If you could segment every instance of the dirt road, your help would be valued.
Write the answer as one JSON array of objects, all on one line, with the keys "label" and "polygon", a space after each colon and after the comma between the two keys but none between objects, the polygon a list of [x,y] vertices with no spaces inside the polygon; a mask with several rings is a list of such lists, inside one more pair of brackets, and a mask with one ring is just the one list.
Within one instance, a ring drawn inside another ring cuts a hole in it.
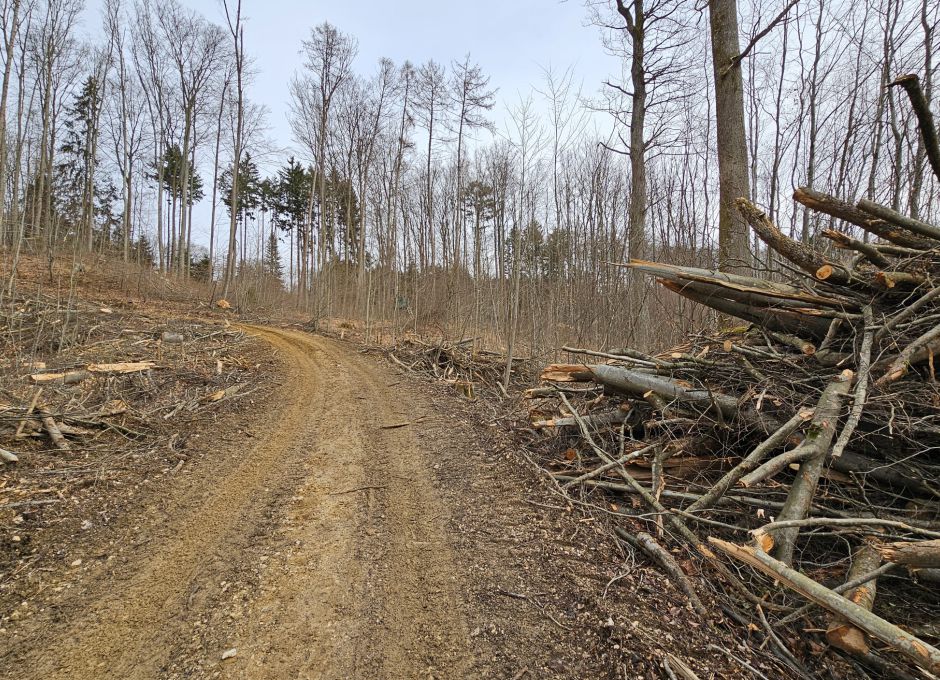
[{"label": "dirt road", "polygon": [[138,479],[120,516],[85,514],[75,500],[74,532],[57,532],[31,545],[37,561],[17,593],[14,610],[0,611],[0,679],[170,678],[399,679],[426,678],[657,678],[660,655],[689,644],[685,658],[694,665],[714,654],[703,649],[715,637],[691,618],[683,595],[653,568],[639,569],[633,556],[620,552],[599,526],[561,503],[521,461],[489,403],[468,403],[446,388],[406,376],[344,343],[295,331],[250,326],[269,371],[266,391],[242,401],[223,415],[202,418],[188,438],[186,466]]},{"label": "dirt road", "polygon": [[[54,627],[18,663],[15,675],[21,678],[138,678],[183,675],[202,665],[214,666],[226,650],[237,649],[234,657],[217,666],[226,676],[260,678],[461,677],[467,668],[469,631],[459,606],[453,555],[443,529],[446,512],[427,475],[433,462],[414,437],[415,426],[404,424],[420,417],[400,397],[389,374],[344,346],[299,332],[251,328],[279,353],[291,371],[278,393],[279,409],[264,416],[249,448],[232,453],[225,468],[200,471],[201,478],[181,489],[182,497],[163,499],[157,511],[161,525],[157,536],[145,535],[117,569],[102,567],[82,597],[86,607],[64,627]],[[186,661],[191,648],[214,647],[217,658]]]}]

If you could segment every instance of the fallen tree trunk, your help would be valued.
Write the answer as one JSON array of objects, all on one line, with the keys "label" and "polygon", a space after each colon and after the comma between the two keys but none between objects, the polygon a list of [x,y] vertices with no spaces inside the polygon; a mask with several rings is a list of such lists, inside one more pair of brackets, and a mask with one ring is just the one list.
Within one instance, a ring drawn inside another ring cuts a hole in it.
[{"label": "fallen tree trunk", "polygon": [[843,316],[839,313],[804,308],[790,309],[782,306],[778,308],[762,308],[726,298],[707,288],[706,284],[695,282],[678,283],[673,281],[659,280],[663,286],[682,296],[726,314],[751,322],[771,330],[800,335],[806,334],[816,338],[824,338],[833,316]]},{"label": "fallen tree trunk", "polygon": [[[826,633],[827,642],[850,653],[862,656],[870,652],[867,638],[863,630],[847,621],[841,614],[835,614]],[[846,581],[850,582],[874,571],[880,567],[882,559],[880,554],[871,544],[865,543],[854,552],[851,568],[848,572]],[[844,593],[845,598],[868,611],[872,611],[877,589],[877,579],[873,579]]]},{"label": "fallen tree trunk", "polygon": [[906,74],[894,80],[890,85],[903,87],[908,96],[918,122],[920,132],[929,161],[936,177],[940,180],[940,143],[938,143],[937,134],[932,113],[928,101],[921,88],[919,77],[914,74]]},{"label": "fallen tree trunk", "polygon": [[816,250],[783,234],[758,207],[745,198],[738,198],[735,202],[737,209],[745,218],[758,237],[769,247],[811,275],[817,277],[820,270],[825,268],[828,274],[825,278],[832,283],[843,285],[861,282],[841,264],[829,261]]},{"label": "fallen tree trunk", "polygon": [[30,377],[33,383],[40,384],[52,383],[73,384],[77,384],[90,377],[90,372],[82,370],[76,370],[76,371],[45,373],[32,374]]},{"label": "fallen tree trunk", "polygon": [[589,367],[583,364],[550,364],[543,371],[540,377],[541,380],[555,382],[587,382],[593,380],[593,374]]},{"label": "fallen tree trunk", "polygon": [[71,451],[70,446],[61,431],[53,416],[49,412],[44,410],[38,411],[41,420],[51,440],[58,449],[64,451]]},{"label": "fallen tree trunk", "polygon": [[[837,381],[828,385],[819,402],[810,430],[802,446],[810,455],[800,467],[789,493],[784,508],[777,519],[781,521],[805,519],[812,504],[818,482],[824,467],[831,442],[835,432],[842,401],[848,392],[854,376],[853,371],[845,370]],[[774,533],[775,551],[777,558],[790,565],[800,527],[789,527]]]},{"label": "fallen tree trunk", "polygon": [[124,362],[96,364],[89,364],[87,370],[93,373],[111,373],[124,374],[140,372],[150,370],[156,367],[156,363],[149,361],[141,362]]},{"label": "fallen tree trunk", "polygon": [[888,241],[899,246],[919,250],[927,250],[934,246],[932,242],[908,231],[895,227],[879,219],[872,219],[872,215],[861,210],[855,206],[836,197],[805,187],[795,189],[793,196],[794,200],[815,211],[821,212],[845,221]]},{"label": "fallen tree trunk", "polygon": [[[940,351],[940,323],[916,339],[895,358],[882,376],[874,383],[880,387],[898,380],[906,375],[910,366],[926,361]],[[882,366],[884,362],[879,362],[876,367]]]},{"label": "fallen tree trunk", "polygon": [[771,557],[756,547],[742,546],[715,538],[709,538],[709,544],[728,555],[753,567],[833,613],[837,614],[872,637],[878,639],[897,650],[916,665],[933,673],[940,673],[940,650],[934,647],[811,579],[781,562]]},{"label": "fallen tree trunk", "polygon": [[862,199],[857,203],[858,208],[878,218],[924,237],[940,241],[940,228],[920,220],[908,217],[889,208],[876,203],[867,199]]},{"label": "fallen tree trunk", "polygon": [[768,306],[774,299],[810,306],[830,307],[841,310],[847,306],[855,306],[852,301],[810,293],[803,289],[789,284],[694,267],[683,267],[639,260],[631,260],[629,264],[621,265],[660,278],[680,282],[684,281],[703,283],[718,287],[728,291],[728,295],[743,301],[745,295],[749,294],[768,301]]},{"label": "fallen tree trunk", "polygon": [[889,267],[892,261],[880,251],[872,244],[863,242],[835,230],[825,230],[821,232],[823,236],[833,241],[834,245],[838,248],[855,251],[860,253],[874,265],[880,267]]},{"label": "fallen tree trunk", "polygon": [[739,416],[741,412],[737,400],[732,397],[702,389],[686,388],[672,381],[656,376],[640,373],[621,367],[605,365],[594,365],[588,367],[595,381],[617,391],[641,396],[648,392],[652,392],[663,398],[701,407],[707,410],[713,407],[717,409],[723,417],[730,420]]},{"label": "fallen tree trunk", "polygon": [[914,542],[897,542],[889,543],[879,546],[878,551],[885,560],[913,568],[940,568],[940,539]]}]

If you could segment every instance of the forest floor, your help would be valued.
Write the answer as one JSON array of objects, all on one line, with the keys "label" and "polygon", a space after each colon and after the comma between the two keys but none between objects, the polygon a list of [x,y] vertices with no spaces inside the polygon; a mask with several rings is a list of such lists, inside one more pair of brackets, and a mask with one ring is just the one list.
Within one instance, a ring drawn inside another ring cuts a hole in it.
[{"label": "forest floor", "polygon": [[[92,438],[79,434],[68,452],[38,447],[41,431],[19,449],[20,461],[0,469],[0,678],[648,678],[664,677],[663,660],[686,664],[703,678],[748,676],[736,656],[774,676],[729,629],[698,620],[672,582],[594,529],[591,519],[546,493],[543,481],[522,463],[513,440],[487,405],[462,399],[452,388],[407,375],[353,344],[280,325],[231,325],[211,308],[192,311],[149,305],[145,327],[187,329],[187,348],[176,352],[127,329],[142,313],[139,306],[127,309],[112,330],[111,346],[155,352],[164,377],[159,389],[140,383],[138,413],[150,413],[148,437],[131,440],[127,419]],[[86,385],[51,388],[62,414],[93,401]],[[6,368],[0,385],[6,399],[25,405],[24,366]],[[54,355],[59,365],[86,362],[86,341]],[[110,379],[97,389],[102,403],[120,386]],[[240,384],[244,398],[211,397]],[[102,309],[100,297],[83,301],[89,310]],[[16,444],[6,432],[0,446]]]}]

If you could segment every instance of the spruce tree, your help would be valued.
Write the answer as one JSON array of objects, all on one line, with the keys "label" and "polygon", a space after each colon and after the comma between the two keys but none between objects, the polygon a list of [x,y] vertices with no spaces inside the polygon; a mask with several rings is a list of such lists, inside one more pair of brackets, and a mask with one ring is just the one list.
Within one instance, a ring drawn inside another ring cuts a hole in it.
[{"label": "spruce tree", "polygon": [[273,230],[269,235],[266,243],[263,268],[265,274],[280,283],[283,275],[283,267],[280,256],[277,236]]}]

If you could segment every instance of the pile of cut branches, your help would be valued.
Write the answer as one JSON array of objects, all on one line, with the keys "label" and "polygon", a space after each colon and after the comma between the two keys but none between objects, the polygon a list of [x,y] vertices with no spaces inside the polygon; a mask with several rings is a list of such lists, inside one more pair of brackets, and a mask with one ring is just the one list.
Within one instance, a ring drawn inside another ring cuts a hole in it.
[{"label": "pile of cut branches", "polygon": [[[692,607],[716,619],[729,616],[745,626],[797,676],[812,675],[805,664],[814,657],[836,654],[861,677],[933,677],[940,672],[940,389],[935,376],[935,356],[940,350],[940,228],[864,199],[855,205],[808,188],[799,188],[794,199],[830,223],[814,246],[793,240],[779,230],[758,207],[742,197],[737,207],[787,276],[777,280],[641,261],[624,265],[652,276],[666,288],[745,324],[690,337],[685,345],[655,356],[624,347],[602,351],[565,347],[584,363],[550,364],[541,375],[545,385],[529,391],[533,429],[543,433],[542,462],[558,485],[574,499],[595,503],[612,516],[631,515],[632,533],[618,519],[616,532],[665,568],[687,595]],[[898,79],[914,103],[935,175],[940,179],[940,149],[929,111],[923,106],[916,76]],[[685,546],[704,578],[690,579],[661,543]]]},{"label": "pile of cut branches", "polygon": [[[406,371],[420,374],[431,379],[448,383],[468,399],[474,399],[479,396],[501,398],[509,396],[502,383],[506,359],[505,354],[481,349],[474,349],[475,338],[468,338],[453,342],[442,340],[436,343],[431,343],[415,338],[408,338],[385,350],[386,356],[394,363]],[[522,365],[525,360],[516,359],[511,374],[511,385],[521,387],[526,376],[522,375]]]}]

